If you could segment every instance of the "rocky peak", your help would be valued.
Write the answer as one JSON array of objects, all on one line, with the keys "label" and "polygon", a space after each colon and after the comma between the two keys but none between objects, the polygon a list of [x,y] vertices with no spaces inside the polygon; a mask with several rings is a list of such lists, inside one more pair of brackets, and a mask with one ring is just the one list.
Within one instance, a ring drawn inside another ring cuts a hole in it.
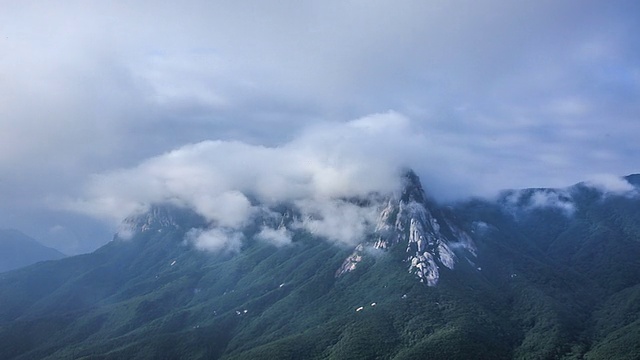
[{"label": "rocky peak", "polygon": [[127,239],[137,234],[152,231],[160,232],[168,228],[179,229],[181,228],[188,229],[195,226],[195,224],[203,224],[204,220],[192,211],[169,204],[163,204],[159,205],[152,205],[147,211],[138,214],[132,215],[123,220],[117,233],[115,238]]},{"label": "rocky peak", "polygon": [[370,247],[378,249],[389,249],[395,246],[402,246],[406,248],[406,261],[409,265],[408,271],[416,275],[419,280],[430,286],[434,286],[438,283],[442,267],[453,270],[460,257],[476,257],[476,248],[471,239],[466,233],[457,227],[435,203],[429,200],[423,189],[418,176],[412,171],[407,171],[403,178],[404,186],[399,195],[389,197],[381,206],[373,238],[360,243],[337,271],[335,276],[340,276],[356,269],[358,264],[366,255],[365,248]]},{"label": "rocky peak", "polygon": [[402,177],[403,185],[400,197],[400,200],[406,203],[412,202],[412,201],[421,203],[425,202],[427,197],[424,191],[420,180],[413,170],[408,170],[404,172]]}]

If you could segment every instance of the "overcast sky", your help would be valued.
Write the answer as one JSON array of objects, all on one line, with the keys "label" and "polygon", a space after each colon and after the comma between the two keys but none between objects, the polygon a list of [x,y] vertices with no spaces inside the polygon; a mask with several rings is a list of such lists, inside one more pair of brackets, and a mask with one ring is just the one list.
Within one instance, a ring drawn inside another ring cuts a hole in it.
[{"label": "overcast sky", "polygon": [[[471,195],[490,196],[502,188],[559,187],[606,174],[624,175],[640,172],[640,40],[640,4],[636,1],[518,1],[504,0],[470,1],[327,0],[319,1],[31,1],[4,2],[0,14],[0,226],[19,229],[67,253],[88,251],[109,240],[118,217],[135,207],[135,202],[194,195],[185,190],[208,186],[179,180],[200,174],[200,180],[223,181],[213,198],[243,190],[229,185],[246,177],[278,173],[269,184],[251,182],[245,189],[276,198],[340,194],[375,176],[381,180],[366,183],[363,189],[389,188],[387,175],[399,166],[411,166],[419,173],[428,192],[443,202]],[[294,179],[302,187],[295,195],[282,193],[282,183]],[[253,171],[234,171],[233,165],[241,163]],[[210,177],[224,170],[234,175]]]}]

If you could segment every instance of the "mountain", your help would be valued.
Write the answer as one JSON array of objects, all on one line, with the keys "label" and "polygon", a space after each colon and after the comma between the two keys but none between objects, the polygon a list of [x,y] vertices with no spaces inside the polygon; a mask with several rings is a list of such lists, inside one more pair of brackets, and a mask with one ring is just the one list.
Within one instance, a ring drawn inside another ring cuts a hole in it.
[{"label": "mountain", "polygon": [[[370,231],[355,245],[336,244],[298,225],[305,215],[292,204],[282,204],[260,214],[242,230],[244,239],[239,249],[213,252],[197,250],[189,240],[192,233],[217,228],[192,211],[169,205],[155,205],[148,212],[128,218],[113,241],[93,253],[35,265],[0,275],[0,359],[17,359],[429,359],[640,359],[640,200],[635,176],[626,178],[635,190],[613,194],[584,183],[565,189],[531,189],[505,192],[495,200],[475,199],[443,207],[427,196],[415,174],[408,172],[400,193],[344,200],[378,212]],[[291,232],[291,244],[274,244],[259,237],[264,225]]]},{"label": "mountain", "polygon": [[374,249],[390,249],[400,244],[406,248],[405,260],[409,265],[409,272],[414,274],[424,283],[431,287],[437,285],[442,267],[453,271],[460,256],[472,264],[476,256],[476,247],[472,239],[452,222],[450,216],[439,209],[427,197],[418,178],[413,172],[409,172],[404,179],[405,183],[402,192],[399,197],[390,197],[383,202],[373,236],[357,245],[354,251],[344,262],[338,271],[337,276],[353,271],[365,256],[367,250]]},{"label": "mountain", "polygon": [[16,230],[6,229],[0,229],[0,272],[11,270],[33,264],[40,261],[51,260],[56,260],[65,257],[65,255],[54,249],[42,245],[32,238]]},{"label": "mountain", "polygon": [[[640,357],[640,308],[630,305],[636,303],[640,279],[640,202],[637,183],[634,190],[623,193],[609,193],[582,183],[566,189],[531,189],[507,192],[495,203],[476,201],[463,204],[457,209],[471,226],[476,241],[491,248],[493,254],[482,264],[484,273],[490,274],[493,281],[501,279],[507,291],[513,294],[514,316],[529,327],[521,345],[515,352],[516,357],[526,358],[525,354],[530,352],[546,354],[545,358],[636,359]],[[487,255],[491,252],[481,247],[478,251]]]}]

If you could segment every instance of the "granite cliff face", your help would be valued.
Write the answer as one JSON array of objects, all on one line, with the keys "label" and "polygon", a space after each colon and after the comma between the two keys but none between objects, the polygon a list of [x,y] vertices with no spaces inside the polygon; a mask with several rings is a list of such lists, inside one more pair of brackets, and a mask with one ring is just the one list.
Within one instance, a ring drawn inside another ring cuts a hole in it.
[{"label": "granite cliff face", "polygon": [[453,270],[458,262],[462,260],[472,263],[477,254],[476,246],[470,236],[456,226],[447,214],[438,208],[436,204],[427,197],[421,185],[418,177],[412,172],[408,172],[404,178],[404,186],[401,194],[389,197],[382,205],[373,236],[357,245],[354,251],[344,262],[336,273],[338,277],[356,269],[358,264],[366,255],[366,249],[370,248],[386,250],[396,246],[406,247],[406,256],[405,260],[408,265],[408,271],[416,275],[419,280],[430,286],[437,285],[443,267]]},{"label": "granite cliff face", "polygon": [[197,228],[206,226],[206,221],[194,212],[188,209],[182,208],[169,204],[152,205],[147,211],[138,214],[134,214],[124,219],[120,225],[118,231],[115,235],[114,239],[121,240],[127,240],[138,234],[153,232],[159,233],[169,230],[187,230],[191,228]]}]

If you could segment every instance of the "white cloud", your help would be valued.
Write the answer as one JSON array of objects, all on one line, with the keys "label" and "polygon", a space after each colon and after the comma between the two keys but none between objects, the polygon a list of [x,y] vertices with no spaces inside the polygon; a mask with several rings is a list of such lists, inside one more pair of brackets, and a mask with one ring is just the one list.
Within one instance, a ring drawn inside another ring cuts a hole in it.
[{"label": "white cloud", "polygon": [[[182,2],[120,1],[93,1],[90,6],[79,6],[76,1],[47,2],[26,0],[4,4],[0,17],[0,173],[0,220],[4,226],[12,226],[12,218],[30,219],[36,211],[51,211],[44,199],[76,194],[88,175],[152,165],[149,157],[175,149],[183,157],[190,146],[207,148],[215,146],[205,139],[224,140],[219,147],[266,145],[265,158],[281,147],[292,147],[303,128],[317,135],[325,123],[393,109],[413,118],[412,131],[425,137],[419,153],[402,154],[424,179],[429,190],[440,199],[492,194],[503,188],[565,186],[582,180],[592,171],[621,174],[636,172],[639,84],[637,35],[640,31],[637,4],[582,1],[513,2],[508,0],[470,1],[287,1],[276,4],[252,0],[243,2],[190,0]],[[253,185],[279,199],[278,193],[308,189],[301,177],[291,185],[289,179],[307,175],[303,172],[268,177]],[[128,213],[141,203],[103,197],[100,214]],[[336,166],[316,176],[317,191],[348,185],[336,175]],[[174,184],[141,182],[141,193],[154,200],[156,192],[181,193]],[[377,152],[376,140],[360,145],[361,157],[389,157],[390,147]],[[237,213],[225,221],[243,217],[243,201],[232,194],[204,201],[229,201]],[[41,227],[45,233],[55,221],[32,221],[24,227]],[[330,143],[349,150],[349,141]],[[363,172],[357,166],[340,171]],[[91,203],[84,207],[98,211]]]},{"label": "white cloud", "polygon": [[547,207],[557,208],[563,211],[568,215],[572,215],[575,210],[575,206],[569,194],[564,191],[551,190],[547,191],[537,191],[531,196],[530,203],[530,207],[535,208],[549,208]]},{"label": "white cloud", "polygon": [[242,193],[236,190],[230,190],[212,196],[206,193],[195,194],[193,198],[193,203],[188,205],[193,206],[195,210],[206,218],[215,220],[218,226],[237,228],[243,226],[245,220],[249,218],[252,212],[252,207],[246,196]]},{"label": "white cloud", "polygon": [[359,206],[349,202],[335,199],[326,199],[321,201],[313,200],[300,200],[296,202],[297,207],[303,211],[304,217],[292,226],[302,228],[315,235],[320,236],[340,244],[344,244],[353,246],[362,241],[364,236],[373,229],[377,217],[380,204],[375,203],[370,206]]},{"label": "white cloud", "polygon": [[187,242],[191,243],[198,249],[206,251],[215,252],[225,251],[230,252],[239,252],[242,244],[243,234],[232,229],[224,228],[212,228],[210,229],[193,229],[188,232],[185,239]]},{"label": "white cloud", "polygon": [[263,226],[260,232],[255,237],[259,239],[267,242],[272,244],[276,246],[282,246],[286,245],[291,244],[292,238],[292,234],[285,226],[275,229],[265,226]]},{"label": "white cloud", "polygon": [[[141,211],[154,203],[168,202],[193,209],[217,227],[237,231],[247,224],[252,215],[260,211],[262,205],[251,205],[250,197],[267,206],[282,203],[293,203],[302,213],[302,219],[294,225],[338,243],[353,244],[360,240],[375,220],[375,204],[367,207],[354,205],[344,199],[354,197],[367,197],[373,193],[387,194],[399,190],[401,172],[409,166],[424,146],[424,139],[413,131],[410,120],[396,113],[377,114],[349,122],[325,124],[308,129],[291,142],[278,147],[255,146],[235,141],[206,141],[181,147],[168,153],[149,159],[134,167],[96,175],[89,182],[82,197],[66,201],[66,208],[119,222],[132,212]],[[225,232],[200,232],[191,236],[197,247],[212,250],[233,246],[238,238]],[[263,229],[260,237],[278,244],[286,243],[289,234]]]},{"label": "white cloud", "polygon": [[597,189],[602,192],[606,194],[617,194],[615,195],[629,194],[637,191],[637,189],[623,178],[614,175],[608,174],[597,174],[599,175],[594,175],[587,181],[584,183],[588,186]]},{"label": "white cloud", "polygon": [[120,239],[125,240],[131,240],[135,234],[135,230],[129,225],[123,223],[118,226],[115,236]]},{"label": "white cloud", "polygon": [[512,191],[505,199],[508,205],[514,209],[521,209],[528,210],[544,208],[552,208],[559,209],[567,215],[572,215],[575,210],[575,205],[570,193],[568,191],[561,189],[530,189],[526,190],[522,190]]}]

